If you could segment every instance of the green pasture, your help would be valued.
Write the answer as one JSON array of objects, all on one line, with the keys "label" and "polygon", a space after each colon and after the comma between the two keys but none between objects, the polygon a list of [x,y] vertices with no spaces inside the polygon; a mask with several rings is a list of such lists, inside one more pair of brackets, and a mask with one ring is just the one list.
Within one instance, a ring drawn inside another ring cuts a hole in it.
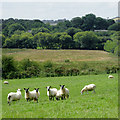
[{"label": "green pasture", "polygon": [[[9,85],[4,85],[2,80],[2,118],[118,118],[118,74],[113,74],[114,78],[112,79],[108,79],[108,74],[103,74],[99,75],[86,75],[82,76],[64,77],[58,77],[40,78],[20,79],[7,80],[9,81]],[[65,100],[55,101],[57,100],[51,101],[48,100],[47,92],[45,87],[48,86],[56,87],[58,90],[60,84],[65,84],[68,89],[69,89],[70,93],[70,98]],[[24,97],[24,92],[23,87],[27,88],[29,87],[31,91],[32,90],[36,87],[36,88],[39,87],[40,89],[40,93],[39,102],[37,103],[33,101],[27,102]],[[12,102],[10,107],[7,103],[7,95],[9,92],[13,92],[17,90],[19,88],[23,89],[22,90],[22,96],[21,100],[16,102],[16,101]],[[86,85],[92,83],[96,84],[96,94],[89,92],[89,94],[85,93],[82,96],[80,93],[81,89]]]}]

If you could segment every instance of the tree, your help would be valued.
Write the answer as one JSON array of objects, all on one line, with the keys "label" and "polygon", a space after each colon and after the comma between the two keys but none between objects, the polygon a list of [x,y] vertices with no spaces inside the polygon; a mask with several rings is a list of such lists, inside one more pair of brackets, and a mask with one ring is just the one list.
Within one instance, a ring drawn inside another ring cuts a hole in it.
[{"label": "tree", "polygon": [[10,38],[6,38],[6,39],[3,45],[3,48],[15,48],[12,46],[15,46],[14,41],[13,42]]},{"label": "tree", "polygon": [[116,22],[112,19],[108,19],[107,21],[108,27]]},{"label": "tree", "polygon": [[120,23],[115,23],[111,25],[108,27],[108,30],[111,30],[120,31]]},{"label": "tree", "polygon": [[67,29],[66,32],[66,33],[72,37],[73,40],[73,35],[78,32],[81,32],[82,30],[78,28],[71,27]]},{"label": "tree", "polygon": [[50,32],[47,28],[43,27],[39,28],[33,28],[31,33],[34,35],[40,32],[50,33],[48,32]]},{"label": "tree", "polygon": [[114,53],[114,50],[116,46],[116,43],[110,40],[107,40],[107,41],[104,46],[104,49],[108,52]]},{"label": "tree", "polygon": [[97,17],[95,21],[95,26],[93,27],[97,30],[104,30],[108,28],[108,25],[107,20],[104,19],[100,17]]},{"label": "tree", "polygon": [[[3,44],[5,43],[5,36],[3,34],[0,34],[0,38],[2,38],[2,46],[3,46]],[[1,39],[0,40],[1,40]]]},{"label": "tree", "polygon": [[83,30],[85,31],[90,30],[94,30],[95,28],[94,29],[95,25],[96,16],[93,14],[87,14],[87,15],[82,17],[83,22],[82,27]]},{"label": "tree", "polygon": [[16,23],[15,24],[11,24],[8,28],[9,31],[8,34],[10,37],[13,33],[14,34],[15,31],[17,30],[21,30],[21,31],[26,29],[20,24]]},{"label": "tree", "polygon": [[79,32],[74,35],[74,40],[77,48],[82,49],[89,49],[87,50],[96,49],[98,47],[98,43],[99,39],[98,38],[95,34],[95,33],[91,31],[88,31],[84,32]]},{"label": "tree", "polygon": [[62,43],[61,49],[62,48],[63,49],[67,49],[71,48],[71,45],[73,41],[72,42],[72,37],[69,35],[64,35],[64,34],[60,36],[60,40]]},{"label": "tree", "polygon": [[44,33],[40,32],[34,36],[34,40],[37,41],[37,47],[41,47],[43,49],[49,49],[53,48],[53,43],[54,45],[52,37],[53,36],[49,33]]},{"label": "tree", "polygon": [[23,33],[22,35],[21,33],[20,39],[17,44],[18,44],[18,47],[21,48],[36,48],[36,45],[34,44],[33,37],[31,33]]},{"label": "tree", "polygon": [[60,33],[56,32],[57,33],[52,34],[52,36],[54,44],[54,48],[57,49],[61,49],[62,46],[62,42],[60,38],[62,35],[67,35],[67,33],[63,32],[64,33]]},{"label": "tree", "polygon": [[109,40],[105,43],[104,47],[104,51],[105,50],[108,52],[115,53],[113,54],[120,55],[119,49],[118,49],[120,46],[120,33],[119,32],[115,32],[112,36],[111,34],[111,40]]},{"label": "tree", "polygon": [[81,29],[81,25],[83,24],[83,20],[79,17],[76,17],[71,20],[72,27],[79,28]]}]

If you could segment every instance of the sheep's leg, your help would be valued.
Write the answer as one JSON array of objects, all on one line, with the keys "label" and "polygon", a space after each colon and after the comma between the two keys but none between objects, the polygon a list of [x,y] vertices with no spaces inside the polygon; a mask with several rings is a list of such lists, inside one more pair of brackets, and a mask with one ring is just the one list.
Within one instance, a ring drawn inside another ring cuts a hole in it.
[{"label": "sheep's leg", "polygon": [[10,102],[8,101],[9,106],[10,106]]},{"label": "sheep's leg", "polygon": [[94,93],[96,93],[94,89],[93,92]]},{"label": "sheep's leg", "polygon": [[66,96],[64,96],[64,100],[66,100]]},{"label": "sheep's leg", "polygon": [[61,100],[63,100],[63,96],[62,95]]},{"label": "sheep's leg", "polygon": [[53,100],[54,102],[54,98],[53,96]]},{"label": "sheep's leg", "polygon": [[57,98],[56,96],[56,100],[60,100]]},{"label": "sheep's leg", "polygon": [[69,95],[67,95],[67,98],[69,98]]},{"label": "sheep's leg", "polygon": [[87,93],[88,95],[88,91],[87,89]]},{"label": "sheep's leg", "polygon": [[49,95],[49,100],[51,100],[51,97]]},{"label": "sheep's leg", "polygon": [[30,98],[27,98],[27,103],[29,99]]}]

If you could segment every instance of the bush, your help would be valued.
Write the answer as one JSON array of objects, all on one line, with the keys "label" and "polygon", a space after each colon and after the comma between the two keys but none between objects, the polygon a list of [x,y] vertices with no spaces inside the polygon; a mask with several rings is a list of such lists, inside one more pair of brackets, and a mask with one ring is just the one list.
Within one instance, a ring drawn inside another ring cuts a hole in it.
[{"label": "bush", "polygon": [[106,67],[106,73],[108,74],[113,73],[117,73],[120,69],[118,66],[114,66],[110,67]]},{"label": "bush", "polygon": [[62,67],[57,67],[55,70],[56,77],[57,76],[65,76],[65,68],[61,66]]},{"label": "bush", "polygon": [[66,75],[69,76],[75,76],[79,75],[79,70],[76,68],[72,68],[68,70],[66,70]]},{"label": "bush", "polygon": [[53,67],[53,63],[51,61],[47,61],[45,62],[44,63],[44,68],[52,68]]},{"label": "bush", "polygon": [[22,70],[27,70],[27,68],[32,66],[32,62],[28,59],[25,59],[21,61],[21,66]]},{"label": "bush", "polygon": [[70,62],[70,60],[68,59],[66,59],[65,62]]},{"label": "bush", "polygon": [[14,57],[4,56],[2,58],[2,77],[5,79],[7,79],[9,74],[12,74],[10,78],[12,78],[13,72],[15,72],[17,70],[14,59],[12,58]]}]

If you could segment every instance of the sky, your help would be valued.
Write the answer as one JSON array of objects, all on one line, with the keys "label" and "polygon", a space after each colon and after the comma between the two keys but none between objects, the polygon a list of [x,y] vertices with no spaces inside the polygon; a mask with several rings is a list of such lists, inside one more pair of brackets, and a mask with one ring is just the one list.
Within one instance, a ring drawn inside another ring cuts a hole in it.
[{"label": "sky", "polygon": [[63,0],[56,2],[47,0],[42,1],[34,0],[34,2],[31,0],[24,0],[24,2],[21,0],[21,2],[18,0],[16,3],[15,0],[4,0],[4,3],[3,0],[0,4],[1,8],[0,17],[1,15],[2,19],[14,18],[21,19],[32,19],[49,20],[66,19],[70,20],[75,17],[81,17],[86,15],[87,14],[92,13],[96,15],[97,17],[110,18],[110,19],[115,17],[118,16],[118,2],[109,0],[109,1],[106,0],[97,2],[93,1],[92,2],[88,2],[85,0],[84,0],[85,2],[82,1],[78,2],[78,0],[76,0],[68,2],[69,1],[63,2]]}]

